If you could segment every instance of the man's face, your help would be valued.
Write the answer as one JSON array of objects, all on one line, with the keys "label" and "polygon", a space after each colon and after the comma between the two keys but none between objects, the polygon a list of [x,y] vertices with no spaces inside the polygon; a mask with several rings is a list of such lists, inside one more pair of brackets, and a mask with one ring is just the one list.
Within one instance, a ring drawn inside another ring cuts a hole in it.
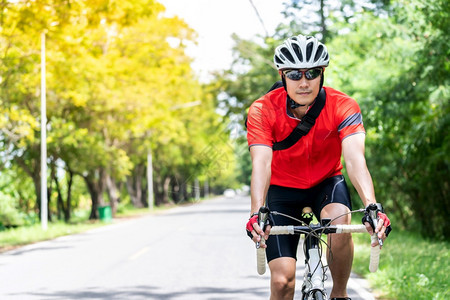
[{"label": "man's face", "polygon": [[[295,101],[296,103],[309,106],[313,103],[319,92],[321,78],[323,70],[322,68],[314,68],[312,69],[303,69],[287,70],[279,71],[280,75],[285,77],[286,83],[287,92],[291,99]],[[298,80],[299,76],[301,78]]]}]

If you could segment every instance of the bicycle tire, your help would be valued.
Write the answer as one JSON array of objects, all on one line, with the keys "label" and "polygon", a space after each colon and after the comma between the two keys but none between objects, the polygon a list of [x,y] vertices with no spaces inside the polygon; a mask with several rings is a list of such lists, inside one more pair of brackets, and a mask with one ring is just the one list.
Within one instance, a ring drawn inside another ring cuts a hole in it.
[{"label": "bicycle tire", "polygon": [[326,300],[325,296],[324,295],[321,291],[315,291],[314,293],[313,291],[312,299],[315,300]]},{"label": "bicycle tire", "polygon": [[301,299],[304,300],[311,300],[309,299],[318,300],[325,300],[327,299],[325,295],[324,295],[322,291],[318,290],[314,291],[310,291],[309,293],[306,293],[302,292],[302,296]]}]

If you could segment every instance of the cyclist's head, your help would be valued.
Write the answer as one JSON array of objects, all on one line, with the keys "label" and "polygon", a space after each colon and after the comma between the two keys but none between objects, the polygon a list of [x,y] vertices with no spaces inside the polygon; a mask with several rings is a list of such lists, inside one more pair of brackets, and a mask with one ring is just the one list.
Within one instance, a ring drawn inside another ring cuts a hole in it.
[{"label": "cyclist's head", "polygon": [[310,36],[298,35],[286,39],[283,44],[282,44],[275,49],[274,61],[275,65],[278,70],[291,69],[308,69],[318,67],[327,67],[329,63],[329,55],[326,46],[320,42],[314,37]]}]

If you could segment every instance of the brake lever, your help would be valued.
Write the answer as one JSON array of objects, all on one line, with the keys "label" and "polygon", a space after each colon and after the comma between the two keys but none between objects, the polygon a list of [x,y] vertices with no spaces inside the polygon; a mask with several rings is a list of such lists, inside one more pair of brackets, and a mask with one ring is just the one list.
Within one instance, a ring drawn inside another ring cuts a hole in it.
[{"label": "brake lever", "polygon": [[[375,231],[376,226],[377,228],[378,220],[378,212],[380,212],[382,211],[382,207],[380,203],[371,203],[367,208],[369,215],[372,220],[374,227],[374,234],[376,234]],[[381,248],[383,245],[383,241],[382,239],[378,237],[378,242]]]}]

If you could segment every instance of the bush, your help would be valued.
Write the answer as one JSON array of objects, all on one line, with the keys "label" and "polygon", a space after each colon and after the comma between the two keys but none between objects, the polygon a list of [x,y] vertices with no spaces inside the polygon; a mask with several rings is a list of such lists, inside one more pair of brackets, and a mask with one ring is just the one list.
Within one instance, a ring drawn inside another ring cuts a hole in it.
[{"label": "bush", "polygon": [[4,194],[0,191],[0,227],[4,228],[15,227],[24,225],[24,218],[22,214],[16,207],[15,199],[8,195]]}]

